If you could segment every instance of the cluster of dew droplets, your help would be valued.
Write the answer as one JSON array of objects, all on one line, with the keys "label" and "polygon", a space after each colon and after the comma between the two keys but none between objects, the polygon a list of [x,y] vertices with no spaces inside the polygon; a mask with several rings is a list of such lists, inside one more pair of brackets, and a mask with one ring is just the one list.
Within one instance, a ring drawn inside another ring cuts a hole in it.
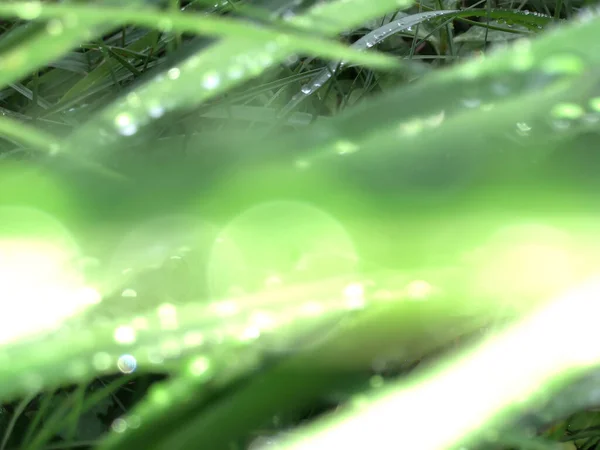
[{"label": "cluster of dew droplets", "polygon": [[[110,132],[110,126],[94,124],[99,131],[99,138],[104,143],[114,141],[118,135],[130,137],[136,134],[143,126],[177,108],[186,107],[208,99],[217,93],[249,77],[258,75],[287,55],[287,40],[283,35],[279,38],[268,42],[261,48],[255,48],[250,52],[240,52],[222,63],[222,69],[214,69],[197,73],[202,67],[205,56],[202,52],[188,58],[177,65],[158,74],[151,80],[126,96],[103,113],[102,120],[110,123],[117,134]],[[189,89],[181,89],[185,86],[195,86],[192,95]]]},{"label": "cluster of dew droplets", "polygon": [[[476,61],[472,61],[459,67],[456,72],[463,79],[472,80],[489,76],[494,80],[489,85],[489,93],[492,101],[496,98],[502,101],[508,97],[512,97],[521,92],[529,92],[538,91],[561,79],[580,76],[585,70],[585,62],[582,57],[574,53],[559,52],[543,57],[536,55],[533,49],[531,40],[520,39],[511,47],[510,58],[499,59],[499,64],[482,64]],[[596,100],[592,98],[587,107],[573,102],[560,102],[554,105],[550,110],[538,115],[538,119],[543,120],[547,116],[554,131],[564,131],[573,129],[574,125],[594,126],[599,120],[597,110]],[[469,109],[477,109],[485,111],[487,106],[492,107],[494,103],[485,103],[486,96],[477,96],[471,94],[461,99],[462,106]],[[521,137],[528,137],[537,126],[532,118],[522,119],[516,118],[514,132]],[[504,75],[499,73],[499,67],[505,71]],[[496,73],[487,73],[491,69],[496,69]]]},{"label": "cluster of dew droplets", "polygon": [[[438,17],[454,14],[457,11],[436,11],[420,13],[392,21],[372,31],[361,38],[350,46],[356,50],[363,51],[373,47],[393,35],[406,30],[412,30],[412,27],[422,22]],[[326,84],[336,73],[344,68],[348,64],[344,61],[334,61],[324,68],[307,83],[301,87],[300,92],[294,95],[280,112],[279,116],[285,116],[295,109],[305,98],[313,94]]]},{"label": "cluster of dew droplets", "polygon": [[573,102],[561,102],[554,105],[550,111],[550,118],[553,128],[559,131],[563,131],[568,130],[575,126],[582,127],[589,127],[596,128],[600,120],[600,97],[593,97],[588,100],[587,105],[583,105]]}]

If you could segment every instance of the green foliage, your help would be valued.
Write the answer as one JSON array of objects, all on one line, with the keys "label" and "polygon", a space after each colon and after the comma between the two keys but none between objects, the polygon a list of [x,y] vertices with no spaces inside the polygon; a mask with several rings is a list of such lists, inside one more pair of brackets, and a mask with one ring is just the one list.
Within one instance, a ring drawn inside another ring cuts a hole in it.
[{"label": "green foliage", "polygon": [[[588,278],[598,264],[594,188],[600,112],[600,20],[593,10],[529,4],[533,12],[491,2],[478,9],[427,1],[415,6],[399,0],[337,0],[301,3],[226,1],[222,3],[141,1],[123,3],[115,1],[0,2],[0,278],[5,319],[0,321],[0,400],[27,399],[11,409],[13,422],[0,410],[5,445],[38,450],[53,440],[71,443],[105,429],[99,448],[246,448],[261,428],[287,429],[303,421],[303,412],[333,393],[345,403],[371,388],[373,372],[398,374],[408,364],[498,321],[517,319],[560,291]],[[131,373],[168,375],[115,412],[97,405],[123,392],[126,375],[93,392],[99,378]],[[93,427],[94,416],[112,416],[108,426]],[[552,419],[573,412],[565,406]]]}]

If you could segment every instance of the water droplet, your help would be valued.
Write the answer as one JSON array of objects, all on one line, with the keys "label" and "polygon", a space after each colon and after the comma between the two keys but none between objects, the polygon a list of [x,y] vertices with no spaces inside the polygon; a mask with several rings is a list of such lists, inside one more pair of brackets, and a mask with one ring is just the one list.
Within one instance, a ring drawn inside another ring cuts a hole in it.
[{"label": "water droplet", "polygon": [[156,106],[151,106],[148,110],[148,115],[153,118],[159,118],[163,116],[165,112],[165,108],[160,105],[154,105]]},{"label": "water droplet", "polygon": [[52,19],[47,23],[46,27],[47,33],[53,36],[57,36],[63,33],[64,29],[64,26],[61,20],[56,19]]},{"label": "water droplet", "polygon": [[591,109],[597,112],[600,112],[600,97],[594,97],[589,100],[589,105]]},{"label": "water droplet", "polygon": [[383,377],[379,375],[375,375],[370,378],[369,381],[370,386],[375,389],[380,388],[384,385],[384,381],[385,382]]},{"label": "water droplet", "polygon": [[141,419],[138,415],[135,414],[131,415],[126,418],[127,426],[132,429],[136,429],[140,427],[141,423]]},{"label": "water droplet", "polygon": [[120,326],[115,329],[114,334],[114,338],[117,343],[124,344],[130,344],[136,341],[136,332],[132,327],[128,326]]},{"label": "water droplet", "polygon": [[133,289],[126,289],[122,291],[121,296],[124,297],[129,298],[133,298],[137,297],[137,292]]},{"label": "water droplet", "polygon": [[273,315],[264,311],[254,311],[250,317],[250,322],[261,330],[270,330],[274,328],[277,324],[276,320]]},{"label": "water droplet", "polygon": [[42,376],[35,373],[31,372],[23,375],[21,378],[22,385],[28,392],[35,393],[39,392],[43,388],[44,384],[44,380]]},{"label": "water droplet", "polygon": [[424,128],[424,124],[422,120],[418,119],[415,119],[410,121],[406,122],[400,124],[399,129],[401,135],[406,136],[412,136],[416,135],[421,132]]},{"label": "water droplet", "polygon": [[228,77],[231,79],[236,80],[242,78],[244,74],[244,69],[240,66],[233,66],[228,69]]},{"label": "water droplet", "polygon": [[206,74],[203,78],[202,82],[202,86],[206,89],[210,90],[214,89],[219,86],[220,82],[220,78],[219,74],[215,72],[213,72]]},{"label": "water droplet", "polygon": [[584,115],[584,111],[582,107],[576,104],[572,103],[559,103],[554,106],[551,110],[551,115],[557,118],[562,119],[570,119],[572,120],[577,119]]},{"label": "water droplet", "polygon": [[171,80],[175,80],[179,78],[181,73],[180,69],[176,67],[175,67],[168,70],[167,75]]},{"label": "water droplet", "polygon": [[443,110],[438,113],[437,113],[425,118],[423,121],[425,126],[433,128],[437,127],[441,125],[445,118],[445,111]]},{"label": "water droplet", "polygon": [[153,350],[148,350],[147,355],[148,361],[152,364],[159,365],[164,363],[164,357],[160,352]]},{"label": "water droplet", "polygon": [[517,129],[517,133],[522,136],[527,136],[531,130],[533,128],[524,122],[518,122],[516,125]]},{"label": "water droplet", "polygon": [[259,327],[250,325],[250,326],[244,328],[239,338],[242,342],[251,341],[259,338],[261,334],[261,331]]},{"label": "water droplet", "polygon": [[308,84],[306,84],[301,87],[301,92],[306,95],[310,95],[313,91],[312,85]]},{"label": "water droplet", "polygon": [[134,123],[132,118],[129,114],[125,113],[120,113],[115,118],[115,124],[120,134],[126,136],[130,136],[136,133],[138,129]]},{"label": "water droplet", "polygon": [[290,65],[296,64],[299,60],[299,57],[296,55],[291,55],[285,59],[285,63],[289,66]]},{"label": "water droplet", "polygon": [[335,151],[340,155],[344,155],[356,152],[359,148],[356,144],[350,141],[345,140],[341,140],[336,142],[335,147]]},{"label": "water droplet", "polygon": [[191,376],[198,377],[203,376],[207,374],[210,368],[210,361],[207,357],[203,356],[199,356],[191,360],[188,366],[188,371]]},{"label": "water droplet", "polygon": [[542,70],[549,74],[561,74],[559,75],[568,74],[577,75],[582,73],[585,69],[584,61],[577,55],[570,53],[565,53],[563,54],[558,54],[548,58],[541,63]]},{"label": "water droplet", "polygon": [[141,104],[141,100],[139,95],[133,92],[130,92],[126,97],[126,101],[129,105],[130,107],[135,108],[139,107]]},{"label": "water droplet", "polygon": [[111,429],[116,433],[122,433],[126,431],[127,429],[127,423],[124,419],[120,418],[116,418],[111,424]]},{"label": "water droplet", "polygon": [[148,398],[150,402],[163,407],[169,405],[171,402],[171,396],[166,388],[162,386],[158,385],[153,385],[148,394]]},{"label": "water droplet", "polygon": [[134,356],[127,354],[125,354],[120,356],[117,362],[117,367],[121,372],[126,374],[133,373],[137,367],[137,362]]}]

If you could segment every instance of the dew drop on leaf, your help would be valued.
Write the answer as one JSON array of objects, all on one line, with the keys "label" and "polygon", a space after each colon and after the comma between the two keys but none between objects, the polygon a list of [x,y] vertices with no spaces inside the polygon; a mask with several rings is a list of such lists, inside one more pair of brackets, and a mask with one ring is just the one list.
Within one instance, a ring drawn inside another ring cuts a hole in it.
[{"label": "dew drop on leaf", "polygon": [[126,289],[122,291],[121,296],[124,297],[129,298],[133,298],[137,297],[137,292],[133,289]]},{"label": "dew drop on leaf", "polygon": [[25,20],[33,20],[38,18],[42,11],[42,5],[40,1],[30,1],[26,2],[19,6],[18,13],[21,18]]},{"label": "dew drop on leaf", "polygon": [[137,361],[133,355],[125,354],[120,356],[117,362],[117,367],[121,372],[126,374],[133,373],[137,367]]},{"label": "dew drop on leaf", "polygon": [[582,107],[576,104],[572,103],[560,103],[551,108],[551,116],[561,119],[577,119],[584,115],[584,111]]},{"label": "dew drop on leaf", "polygon": [[116,418],[111,424],[111,430],[115,432],[116,433],[121,433],[125,432],[128,426],[127,427],[127,423],[124,419],[120,418]]},{"label": "dew drop on leaf", "polygon": [[524,122],[519,122],[516,124],[517,132],[518,134],[522,136],[527,136],[531,130],[532,128],[531,126]]},{"label": "dew drop on leaf", "polygon": [[220,77],[218,73],[214,72],[210,73],[209,73],[204,76],[202,82],[202,86],[206,89],[210,90],[214,89],[218,87],[220,83]]},{"label": "dew drop on leaf", "polygon": [[119,133],[124,136],[131,136],[135,134],[138,130],[137,125],[133,121],[132,116],[126,113],[120,113],[115,118],[115,125]]},{"label": "dew drop on leaf", "polygon": [[338,154],[343,155],[344,155],[356,152],[358,150],[358,146],[354,143],[350,141],[345,140],[341,140],[335,143],[335,150]]},{"label": "dew drop on leaf", "polygon": [[228,77],[233,80],[236,80],[242,78],[244,74],[244,70],[242,67],[238,66],[231,66],[228,70]]},{"label": "dew drop on leaf", "polygon": [[591,109],[597,112],[600,112],[600,97],[595,97],[590,99],[589,100],[589,105]]},{"label": "dew drop on leaf", "polygon": [[46,28],[48,34],[53,36],[57,36],[63,33],[64,29],[64,26],[62,21],[57,19],[52,19],[47,23]]},{"label": "dew drop on leaf", "polygon": [[174,67],[174,68],[169,69],[167,73],[168,78],[172,80],[177,80],[180,76],[181,72],[179,68]]},{"label": "dew drop on leaf", "polygon": [[199,356],[192,359],[188,365],[188,373],[193,376],[198,377],[203,376],[209,372],[210,366],[210,361],[207,357],[203,356]]},{"label": "dew drop on leaf", "polygon": [[550,57],[543,61],[541,65],[543,71],[548,74],[569,75],[577,75],[582,73],[585,69],[585,63],[580,56],[570,53],[566,53],[562,54],[557,54]]}]

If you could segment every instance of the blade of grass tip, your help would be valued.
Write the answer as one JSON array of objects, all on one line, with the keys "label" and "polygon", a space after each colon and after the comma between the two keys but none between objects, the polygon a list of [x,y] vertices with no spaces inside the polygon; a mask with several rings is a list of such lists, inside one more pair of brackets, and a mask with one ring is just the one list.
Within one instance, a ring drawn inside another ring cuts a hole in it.
[{"label": "blade of grass tip", "polygon": [[0,443],[0,450],[5,450],[7,444],[18,419],[19,419],[27,406],[33,399],[36,395],[31,395],[26,397],[19,403],[12,416],[7,426],[2,439]]},{"label": "blade of grass tip", "polygon": [[[542,15],[532,16],[519,11],[487,10],[442,10],[424,12],[404,17],[388,23],[370,32],[352,44],[352,48],[363,51],[373,47],[393,35],[426,21],[436,18],[447,18],[488,15],[494,18],[510,15],[522,16],[523,20],[531,18],[533,23],[547,24],[553,18]],[[292,111],[309,96],[313,94],[324,86],[335,73],[347,65],[349,61],[341,61],[337,60],[330,63],[310,81],[304,85],[298,93],[292,97],[288,103],[280,112],[280,117],[284,117]],[[409,66],[418,76],[427,72],[423,69],[419,71],[419,65]]]}]

